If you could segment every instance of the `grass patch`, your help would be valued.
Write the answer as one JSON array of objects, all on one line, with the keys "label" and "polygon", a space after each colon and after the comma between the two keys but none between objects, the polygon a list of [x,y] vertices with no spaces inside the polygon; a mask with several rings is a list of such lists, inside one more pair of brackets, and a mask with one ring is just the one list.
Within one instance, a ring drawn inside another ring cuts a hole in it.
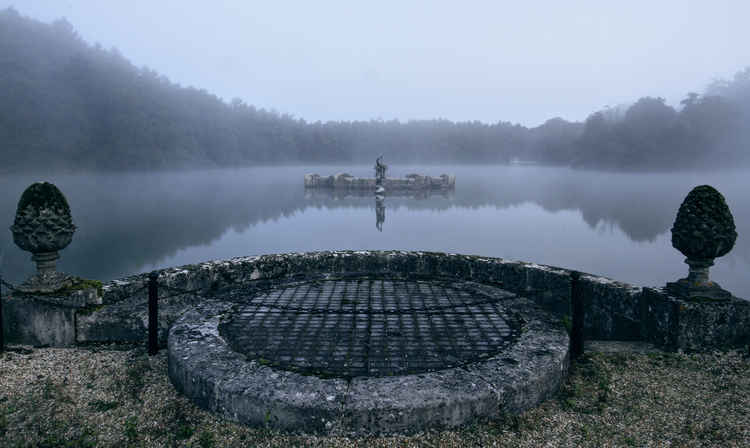
[{"label": "grass patch", "polygon": [[216,443],[214,436],[211,432],[207,431],[201,431],[198,435],[198,440],[197,440],[199,448],[214,448]]},{"label": "grass patch", "polygon": [[[27,356],[15,356],[9,361],[3,360],[0,378],[0,446],[145,447],[180,446],[190,447],[293,446],[326,447],[463,447],[486,446],[509,447],[692,446],[750,446],[750,432],[746,429],[750,416],[750,360],[739,352],[700,354],[679,354],[587,353],[572,363],[569,377],[556,397],[520,415],[504,414],[494,420],[478,422],[453,430],[428,430],[414,435],[355,438],[295,435],[264,428],[251,428],[236,424],[200,409],[175,391],[168,379],[165,352],[150,358],[139,347],[125,351],[78,349],[38,349]],[[61,353],[59,360],[44,361],[51,353]]]},{"label": "grass patch", "polygon": [[119,402],[115,401],[100,400],[96,400],[89,403],[89,407],[93,410],[97,412],[106,412],[113,409],[117,408],[120,404]]},{"label": "grass patch", "polygon": [[125,441],[125,445],[129,447],[136,446],[138,445],[139,436],[138,425],[138,420],[136,416],[131,416],[126,418],[123,424],[123,434]]},{"label": "grass patch", "polygon": [[8,429],[9,423],[8,424],[8,419],[6,415],[7,411],[5,407],[1,407],[3,408],[0,408],[0,438],[4,437]]},{"label": "grass patch", "polygon": [[150,366],[146,353],[140,348],[133,350],[133,352],[129,364],[125,370],[124,380],[122,384],[122,388],[132,399],[137,399],[145,386],[145,378],[147,373],[150,369]]}]

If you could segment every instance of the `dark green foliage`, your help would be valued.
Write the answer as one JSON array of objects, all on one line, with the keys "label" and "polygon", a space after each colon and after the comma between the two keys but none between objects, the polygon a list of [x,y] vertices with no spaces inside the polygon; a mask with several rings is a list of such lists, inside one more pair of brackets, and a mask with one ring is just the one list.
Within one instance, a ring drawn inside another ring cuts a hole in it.
[{"label": "dark green foliage", "polygon": [[201,431],[198,435],[198,446],[202,448],[212,448],[216,446],[214,437],[212,433],[208,431]]},{"label": "dark green foliage", "polygon": [[137,442],[139,437],[138,424],[138,420],[136,416],[132,416],[127,418],[124,422],[124,426],[123,431],[126,441],[126,446],[137,446]]},{"label": "dark green foliage", "polygon": [[133,351],[129,359],[129,363],[125,373],[125,377],[118,383],[120,388],[119,392],[132,399],[138,399],[146,384],[145,377],[150,370],[150,366],[147,358],[141,347]]},{"label": "dark green foliage", "polygon": [[[183,403],[171,402],[165,410],[168,419],[166,424],[174,446],[178,446],[180,441],[190,439],[196,431],[196,425],[199,423],[190,415],[189,410]],[[199,434],[199,444],[202,446],[209,446],[212,441],[212,434]]]},{"label": "dark green foliage", "polygon": [[178,425],[174,434],[176,440],[185,440],[191,438],[195,430],[193,426],[186,422]]},{"label": "dark green foliage", "polygon": [[117,408],[120,404],[119,402],[113,401],[100,400],[96,400],[89,403],[89,407],[99,412],[106,412],[112,409]]}]

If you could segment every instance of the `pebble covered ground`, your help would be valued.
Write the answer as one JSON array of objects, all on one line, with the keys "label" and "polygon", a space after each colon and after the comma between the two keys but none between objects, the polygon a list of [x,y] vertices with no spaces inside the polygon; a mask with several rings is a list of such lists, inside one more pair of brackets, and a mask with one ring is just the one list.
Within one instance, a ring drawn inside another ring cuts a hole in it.
[{"label": "pebble covered ground", "polygon": [[165,350],[150,358],[141,347],[109,345],[71,349],[10,346],[0,356],[0,447],[159,447],[163,446],[194,447],[256,446],[261,447],[472,447],[504,447],[709,446],[735,447],[750,446],[750,360],[747,350],[701,354],[666,353],[657,351],[604,350],[598,346],[572,365],[570,377],[557,397],[520,416],[509,416],[495,421],[481,422],[456,430],[422,432],[407,436],[354,438],[290,435],[260,428],[250,428],[224,421],[198,408],[177,393],[168,380]]}]

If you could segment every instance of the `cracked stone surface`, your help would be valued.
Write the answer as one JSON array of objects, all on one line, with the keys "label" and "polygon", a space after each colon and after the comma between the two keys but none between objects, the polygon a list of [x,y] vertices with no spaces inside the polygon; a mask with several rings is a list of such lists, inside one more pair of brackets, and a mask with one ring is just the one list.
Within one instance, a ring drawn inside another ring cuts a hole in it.
[{"label": "cracked stone surface", "polygon": [[[306,317],[299,326],[318,338],[327,325],[322,318],[312,328],[310,316],[324,316],[320,302],[336,301],[334,316],[355,316],[359,303],[352,303],[361,289],[344,289],[362,281],[349,278],[344,284],[321,282],[318,292],[305,282],[292,284],[295,288],[278,287],[240,301],[235,297],[206,301],[186,312],[172,327],[169,334],[169,376],[175,387],[202,407],[242,423],[298,432],[352,435],[413,432],[433,428],[455,427],[480,418],[495,417],[503,413],[518,413],[536,405],[556,391],[568,372],[568,337],[557,319],[529,300],[488,285],[473,289],[459,282],[451,284],[456,292],[447,303],[444,291],[427,281],[409,283],[411,295],[370,295],[368,309],[391,310],[389,316],[429,314],[436,319],[459,308],[474,331],[491,341],[486,332],[493,323],[474,319],[472,315],[492,314],[516,329],[512,337],[497,335],[504,343],[487,350],[485,357],[472,358],[457,365],[446,355],[449,349],[456,358],[462,357],[461,350],[473,351],[471,345],[481,345],[478,338],[471,343],[470,332],[463,333],[466,345],[447,340],[441,352],[441,363],[426,363],[430,368],[407,374],[400,370],[384,371],[351,370],[337,377],[331,365],[307,368],[321,347],[284,339],[283,332],[271,332],[267,339],[242,338],[242,327],[232,326],[235,321],[247,322],[270,311],[269,300]],[[387,337],[389,326],[380,327],[362,325],[362,338],[350,338],[343,344],[356,354],[352,346],[371,344],[373,334],[395,364],[417,351],[404,351],[399,336]],[[413,338],[415,344],[424,344],[423,353],[427,358],[437,352],[429,338]],[[297,322],[290,315],[273,322],[275,328],[295,328]],[[296,350],[297,363],[280,363],[276,356],[284,356],[292,347]],[[327,362],[354,365],[354,358],[333,358]],[[284,342],[287,350],[262,352],[270,345],[278,348]],[[392,281],[380,280],[375,283],[383,292]],[[396,329],[416,335],[418,318],[410,329]],[[259,345],[236,351],[237,345],[254,343]],[[418,295],[419,288],[441,293]],[[490,298],[496,308],[483,310]],[[458,325],[453,329],[460,332],[467,325]],[[306,294],[295,295],[301,285]],[[332,320],[329,329],[340,323]],[[346,330],[356,333],[356,325]],[[375,358],[384,360],[382,351]]]}]

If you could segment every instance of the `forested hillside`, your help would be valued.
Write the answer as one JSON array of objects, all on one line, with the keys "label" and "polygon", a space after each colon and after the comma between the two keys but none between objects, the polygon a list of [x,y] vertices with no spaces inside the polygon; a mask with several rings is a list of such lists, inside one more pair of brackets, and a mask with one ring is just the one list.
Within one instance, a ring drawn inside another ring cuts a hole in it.
[{"label": "forested hillside", "polygon": [[572,164],[582,166],[633,169],[673,167],[678,168],[724,167],[748,164],[750,159],[750,67],[736,74],[732,81],[717,81],[708,87],[706,94],[689,93],[681,103],[681,109],[677,110],[665,104],[662,98],[641,98],[621,115],[596,112],[587,118]]},{"label": "forested hillside", "polygon": [[605,111],[592,114],[584,123],[572,123],[556,117],[533,129],[510,123],[451,122],[446,120],[398,121],[309,122],[272,111],[258,109],[236,98],[228,103],[200,88],[178,86],[149,68],[137,68],[116,50],[87,45],[65,19],[47,24],[20,16],[14,9],[0,10],[0,171],[47,169],[120,170],[295,163],[371,163],[378,154],[385,153],[388,163],[504,163],[514,158],[574,166],[640,169],[703,166],[708,163],[735,163],[745,158],[750,112],[750,69],[738,74],[732,82],[716,82],[705,95],[689,94],[679,112],[658,99],[644,97],[621,114]]}]

